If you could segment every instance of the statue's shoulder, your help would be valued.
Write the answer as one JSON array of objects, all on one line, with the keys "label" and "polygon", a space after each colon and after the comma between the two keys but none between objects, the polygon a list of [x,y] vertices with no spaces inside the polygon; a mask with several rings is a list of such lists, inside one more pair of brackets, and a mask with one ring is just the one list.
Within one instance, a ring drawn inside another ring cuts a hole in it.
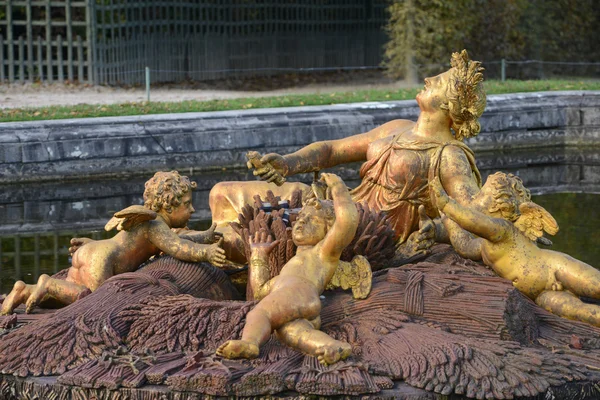
[{"label": "statue's shoulder", "polygon": [[120,231],[123,230],[130,230],[144,222],[156,219],[157,213],[140,205],[133,205],[114,214],[114,215],[105,226],[105,230],[108,231],[112,230],[116,228]]}]

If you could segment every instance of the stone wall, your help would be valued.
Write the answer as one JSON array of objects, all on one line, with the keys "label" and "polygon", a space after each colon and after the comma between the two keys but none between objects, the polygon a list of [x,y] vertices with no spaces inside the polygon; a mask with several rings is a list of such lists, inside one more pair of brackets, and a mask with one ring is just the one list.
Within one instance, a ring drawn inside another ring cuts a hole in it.
[{"label": "stone wall", "polygon": [[[197,173],[203,171],[241,167],[245,164],[245,153],[252,148],[261,152],[288,153],[314,141],[341,138],[366,131],[393,119],[417,119],[418,109],[415,100],[341,105],[143,116],[99,118],[0,124],[0,183],[35,182],[63,179],[82,179],[136,175],[147,176],[157,170],[176,169]],[[475,151],[480,162],[495,162],[496,152],[549,147],[548,155],[555,155],[570,146],[590,147],[600,145],[600,91],[573,91],[511,94],[489,96],[487,109],[481,120],[483,133],[467,142]],[[597,167],[589,173],[600,173]]]}]

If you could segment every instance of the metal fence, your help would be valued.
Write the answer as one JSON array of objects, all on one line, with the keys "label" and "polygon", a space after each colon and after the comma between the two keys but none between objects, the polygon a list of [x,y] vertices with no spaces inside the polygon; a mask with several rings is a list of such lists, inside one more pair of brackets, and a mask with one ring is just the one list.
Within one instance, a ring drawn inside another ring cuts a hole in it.
[{"label": "metal fence", "polygon": [[284,68],[314,68],[376,66],[381,62],[386,37],[383,28],[387,20],[386,12],[387,0],[307,0],[303,1],[183,0],[160,1],[102,0],[0,0],[0,81],[53,81],[76,80],[104,84],[132,84],[144,81],[136,72],[147,66],[160,73],[153,75],[153,81],[163,82],[190,79],[201,80],[260,73]]}]

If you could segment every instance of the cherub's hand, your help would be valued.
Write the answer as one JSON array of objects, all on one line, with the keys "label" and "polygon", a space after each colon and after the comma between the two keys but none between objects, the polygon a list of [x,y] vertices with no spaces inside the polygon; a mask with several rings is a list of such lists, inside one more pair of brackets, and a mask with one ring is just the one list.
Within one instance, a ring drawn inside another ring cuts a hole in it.
[{"label": "cherub's hand", "polygon": [[437,208],[442,212],[444,208],[450,200],[449,196],[444,189],[439,177],[437,177],[432,181],[430,183],[430,189],[434,195],[435,200]]},{"label": "cherub's hand", "polygon": [[252,257],[256,256],[259,257],[267,257],[279,243],[279,240],[273,241],[270,235],[263,229],[255,233],[254,238],[250,235],[249,238],[249,242],[251,250]]},{"label": "cherub's hand", "polygon": [[251,153],[248,154],[249,160],[247,163],[248,168],[250,169],[254,168],[253,174],[260,177],[260,179],[268,182],[272,182],[280,185],[284,182],[289,170],[289,167],[284,157],[275,153],[270,153],[261,157],[257,152],[251,152],[257,156],[251,157]]},{"label": "cherub's hand", "polygon": [[69,253],[71,256],[80,248],[86,244],[91,242],[95,240],[92,239],[82,237],[84,238],[72,238],[70,241]]},{"label": "cherub's hand", "polygon": [[216,266],[221,267],[225,265],[226,261],[225,251],[221,247],[224,238],[220,238],[218,242],[209,246],[206,251],[207,261]]},{"label": "cherub's hand", "polygon": [[217,232],[216,230],[217,224],[213,223],[209,229],[201,233],[202,236],[204,240],[204,243],[214,243],[223,238],[223,234],[221,232]]},{"label": "cherub's hand", "polygon": [[322,173],[321,176],[320,180],[324,182],[328,187],[332,187],[337,184],[341,184],[344,185],[344,183],[340,177],[334,174],[330,173]]}]

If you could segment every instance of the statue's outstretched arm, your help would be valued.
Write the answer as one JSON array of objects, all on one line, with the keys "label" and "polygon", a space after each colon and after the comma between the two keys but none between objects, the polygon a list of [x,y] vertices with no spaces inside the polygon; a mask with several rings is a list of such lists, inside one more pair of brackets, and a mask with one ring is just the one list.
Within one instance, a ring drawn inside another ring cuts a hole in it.
[{"label": "statue's outstretched arm", "polygon": [[264,180],[275,182],[282,180],[272,177],[275,173],[283,177],[303,173],[318,171],[341,164],[366,160],[369,144],[376,140],[410,129],[414,126],[414,122],[407,120],[395,120],[380,126],[368,132],[336,140],[322,141],[313,143],[293,153],[284,156],[274,153],[265,154],[259,161],[264,165],[269,164],[269,167],[256,169],[254,173]]}]

